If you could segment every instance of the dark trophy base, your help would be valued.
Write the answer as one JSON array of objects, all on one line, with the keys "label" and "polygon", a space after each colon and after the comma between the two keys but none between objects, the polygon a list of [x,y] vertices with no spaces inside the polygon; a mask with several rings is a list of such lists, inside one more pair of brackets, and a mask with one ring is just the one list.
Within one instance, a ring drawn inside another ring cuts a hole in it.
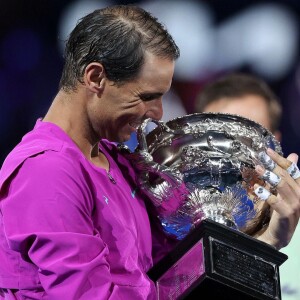
[{"label": "dark trophy base", "polygon": [[149,277],[156,283],[159,300],[170,299],[223,299],[234,300],[239,299],[243,300],[254,299],[281,299],[279,272],[279,267],[287,258],[286,254],[281,253],[271,246],[263,242],[257,240],[243,233],[234,230],[208,219],[202,222],[164,258],[148,272]]}]

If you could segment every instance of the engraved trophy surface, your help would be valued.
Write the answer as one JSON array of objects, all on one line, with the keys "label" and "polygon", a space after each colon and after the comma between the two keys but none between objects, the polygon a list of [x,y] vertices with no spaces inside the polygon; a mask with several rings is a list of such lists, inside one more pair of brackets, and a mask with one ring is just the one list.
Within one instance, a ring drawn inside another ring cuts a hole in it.
[{"label": "engraved trophy surface", "polygon": [[154,121],[158,126],[147,135],[145,129],[150,120],[146,120],[138,129],[138,139],[139,145],[136,151],[128,156],[133,166],[138,169],[140,187],[154,205],[156,214],[166,235],[179,241],[174,250],[149,271],[149,275],[156,283],[159,299],[196,299],[200,297],[215,299],[280,299],[279,265],[288,258],[272,247],[251,237],[269,221],[269,207],[266,203],[257,199],[253,192],[254,182],[264,186],[264,181],[254,172],[254,166],[259,163],[259,153],[263,152],[269,147],[282,154],[280,144],[269,131],[259,124],[243,117],[235,115],[215,113],[201,113],[180,117],[166,122]]}]

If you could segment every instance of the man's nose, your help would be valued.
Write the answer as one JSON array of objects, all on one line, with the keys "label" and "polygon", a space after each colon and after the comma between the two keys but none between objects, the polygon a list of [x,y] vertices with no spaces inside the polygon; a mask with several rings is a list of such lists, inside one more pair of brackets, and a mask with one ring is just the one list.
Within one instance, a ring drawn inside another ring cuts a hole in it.
[{"label": "man's nose", "polygon": [[160,120],[161,119],[163,115],[162,98],[158,98],[160,99],[157,99],[150,101],[146,103],[146,110],[147,110],[145,115],[148,119],[149,118],[156,120]]}]

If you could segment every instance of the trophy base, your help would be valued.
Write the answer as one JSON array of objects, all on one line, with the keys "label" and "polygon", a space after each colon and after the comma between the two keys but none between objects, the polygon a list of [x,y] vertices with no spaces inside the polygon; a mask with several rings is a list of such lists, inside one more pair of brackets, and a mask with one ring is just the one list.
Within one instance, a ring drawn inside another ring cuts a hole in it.
[{"label": "trophy base", "polygon": [[278,251],[273,247],[263,242],[211,220],[204,220],[190,233],[165,257],[148,272],[149,277],[156,283],[157,291],[159,300],[169,299],[224,299],[233,300],[240,299],[244,300],[257,299],[281,299],[279,272],[279,266],[287,259],[286,255]]}]

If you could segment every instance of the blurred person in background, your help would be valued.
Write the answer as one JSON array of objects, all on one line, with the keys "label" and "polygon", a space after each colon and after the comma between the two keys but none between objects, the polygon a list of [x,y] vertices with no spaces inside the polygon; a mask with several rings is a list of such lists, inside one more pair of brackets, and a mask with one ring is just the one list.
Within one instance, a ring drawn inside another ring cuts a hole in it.
[{"label": "blurred person in background", "polygon": [[240,73],[232,73],[219,78],[218,79],[207,84],[200,92],[196,98],[195,107],[195,112],[215,112],[235,114],[246,117],[261,124],[272,132],[279,141],[281,140],[281,135],[279,128],[282,112],[281,104],[274,93],[264,81],[251,75]]},{"label": "blurred person in background", "polygon": [[[195,113],[207,112],[236,114],[250,119],[259,123],[272,132],[279,142],[281,139],[281,134],[279,130],[282,112],[281,104],[278,98],[265,81],[255,76],[244,73],[230,73],[219,78],[209,83],[201,90],[196,99],[195,106]],[[282,294],[282,300],[300,300],[300,259],[299,255],[300,245],[300,226],[298,226],[292,242],[286,247],[281,250],[290,257],[280,268],[280,275]]]}]

